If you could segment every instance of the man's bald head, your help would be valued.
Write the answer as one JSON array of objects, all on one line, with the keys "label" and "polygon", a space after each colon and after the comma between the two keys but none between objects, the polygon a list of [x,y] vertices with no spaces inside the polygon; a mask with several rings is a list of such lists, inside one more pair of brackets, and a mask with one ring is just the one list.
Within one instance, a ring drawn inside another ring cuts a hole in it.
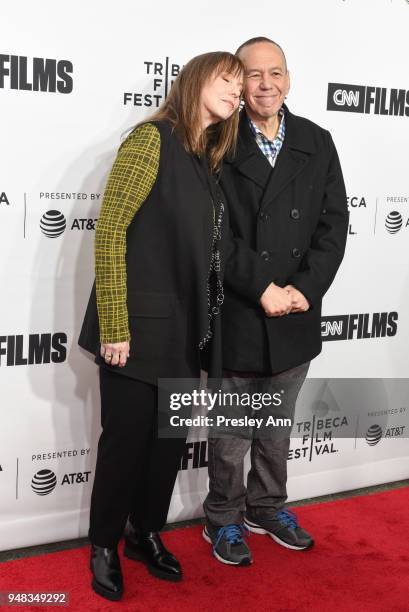
[{"label": "man's bald head", "polygon": [[279,49],[282,55],[283,59],[284,66],[286,71],[288,71],[286,58],[283,50],[281,46],[277,43],[269,38],[260,36],[261,37],[255,37],[248,40],[241,44],[234,54],[242,59],[242,51],[248,47],[255,44],[262,43],[269,43],[273,45]]}]

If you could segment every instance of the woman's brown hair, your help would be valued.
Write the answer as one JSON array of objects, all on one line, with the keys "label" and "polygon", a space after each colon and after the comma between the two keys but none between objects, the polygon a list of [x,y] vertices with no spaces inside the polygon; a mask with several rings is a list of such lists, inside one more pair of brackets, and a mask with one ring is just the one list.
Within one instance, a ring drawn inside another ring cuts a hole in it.
[{"label": "woman's brown hair", "polygon": [[206,130],[202,130],[200,108],[201,94],[204,86],[210,77],[215,77],[223,73],[231,74],[236,77],[242,75],[244,70],[240,59],[231,53],[218,51],[202,54],[191,59],[183,68],[174,82],[165,100],[159,109],[147,120],[168,120],[179,136],[186,150],[192,154],[201,155],[206,153],[211,171],[215,172],[219,170],[224,156],[233,153],[236,145],[239,115],[239,108],[226,120],[219,123],[210,125]]}]

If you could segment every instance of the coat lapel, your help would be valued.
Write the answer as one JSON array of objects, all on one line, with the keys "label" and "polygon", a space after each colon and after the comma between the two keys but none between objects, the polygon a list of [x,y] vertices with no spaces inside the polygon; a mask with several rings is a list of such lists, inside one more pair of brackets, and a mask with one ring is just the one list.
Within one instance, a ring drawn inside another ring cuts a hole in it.
[{"label": "coat lapel", "polygon": [[261,151],[253,153],[246,158],[241,160],[237,165],[238,171],[245,176],[256,183],[260,187],[264,190],[269,180],[272,173],[272,169],[271,166]]},{"label": "coat lapel", "polygon": [[304,168],[309,159],[309,155],[296,151],[285,145],[285,141],[278,157],[274,170],[268,182],[260,204],[260,209],[263,209],[267,206],[282,192],[288,184],[292,182],[295,178]]},{"label": "coat lapel", "polygon": [[227,159],[226,162],[232,164],[239,173],[245,176],[254,182],[264,191],[271,174],[271,166],[259,148],[248,125],[247,116],[244,109],[241,112],[239,130],[239,137],[236,155],[233,159]]},{"label": "coat lapel", "polygon": [[246,114],[244,108],[241,114],[239,131],[240,137],[236,157],[230,161],[240,173],[244,175],[261,187],[264,191],[260,204],[261,209],[269,205],[307,165],[311,154],[315,152],[315,146],[310,133],[294,114],[289,112],[288,108],[284,105],[286,124],[286,133],[282,149],[279,154],[273,171],[265,156],[260,150],[249,127]]},{"label": "coat lapel", "polygon": [[298,117],[289,112],[288,108],[284,105],[285,118],[286,124],[286,131],[283,146],[278,156],[274,170],[263,195],[261,202],[260,208],[264,209],[302,172],[307,165],[311,155],[315,152],[315,145],[311,134],[305,126],[305,123],[299,121]]}]

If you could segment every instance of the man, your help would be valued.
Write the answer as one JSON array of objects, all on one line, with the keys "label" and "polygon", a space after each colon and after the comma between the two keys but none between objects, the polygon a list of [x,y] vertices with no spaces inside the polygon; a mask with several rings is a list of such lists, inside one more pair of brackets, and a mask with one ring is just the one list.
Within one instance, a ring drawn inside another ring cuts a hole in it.
[{"label": "man", "polygon": [[[310,361],[321,352],[321,301],[332,282],[343,257],[347,235],[348,217],[345,188],[337,153],[329,132],[308,120],[291,114],[284,102],[290,87],[290,78],[282,48],[270,39],[260,37],[244,42],[236,52],[245,65],[245,106],[241,113],[238,145],[235,157],[224,164],[221,185],[227,199],[235,249],[226,267],[226,289],[223,310],[223,327],[225,386],[229,391],[243,389],[255,391],[285,390],[284,408],[288,417],[293,418],[296,399],[307,374]],[[252,561],[251,551],[242,535],[247,531],[267,535],[286,548],[297,550],[311,548],[314,539],[299,525],[295,514],[285,509],[289,433],[279,439],[244,436],[216,437],[209,438],[209,493],[204,505],[206,525],[202,536],[213,545],[213,554],[222,562],[233,565],[249,565]],[[251,465],[246,488],[243,483],[243,459],[251,448]]]}]

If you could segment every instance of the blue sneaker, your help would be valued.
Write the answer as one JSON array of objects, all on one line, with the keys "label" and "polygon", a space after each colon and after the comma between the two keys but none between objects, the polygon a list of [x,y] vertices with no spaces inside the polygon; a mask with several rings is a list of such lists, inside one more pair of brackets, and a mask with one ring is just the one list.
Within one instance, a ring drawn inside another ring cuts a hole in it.
[{"label": "blue sneaker", "polygon": [[251,552],[243,537],[249,535],[249,531],[244,524],[239,525],[232,524],[221,527],[216,527],[207,523],[202,533],[203,538],[213,546],[213,555],[221,562],[229,565],[246,566],[250,565],[253,561]]},{"label": "blue sneaker", "polygon": [[298,524],[296,514],[284,508],[271,517],[253,514],[248,510],[244,519],[246,527],[253,533],[269,535],[273,540],[284,547],[294,550],[305,550],[311,548],[314,544],[313,538],[303,529]]}]

